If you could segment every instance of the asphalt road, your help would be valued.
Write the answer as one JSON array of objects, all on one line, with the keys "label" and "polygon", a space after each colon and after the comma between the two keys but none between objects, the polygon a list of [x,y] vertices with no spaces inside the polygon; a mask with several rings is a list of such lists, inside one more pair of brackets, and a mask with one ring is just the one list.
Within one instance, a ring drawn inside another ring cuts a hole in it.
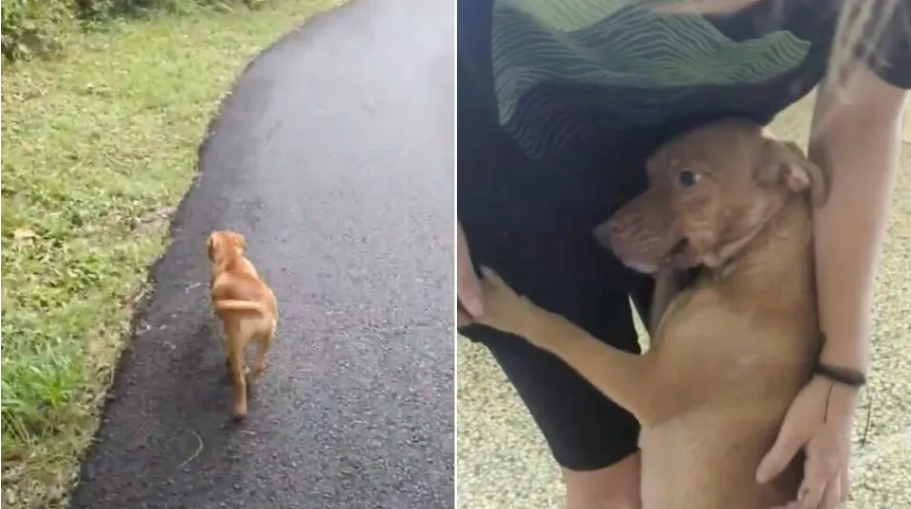
[{"label": "asphalt road", "polygon": [[[175,214],[172,246],[152,272],[157,289],[138,321],[138,331],[118,373],[96,446],[89,453],[71,507],[88,509],[329,508],[452,508],[454,491],[452,290],[453,172],[453,9],[451,0],[360,0],[314,19],[261,54],[242,74],[200,150],[200,177]],[[238,425],[229,420],[231,386],[224,375],[222,345],[207,305],[206,237],[212,229],[231,228],[247,235],[249,255],[280,300],[281,319],[268,370],[255,392],[247,421]]]}]

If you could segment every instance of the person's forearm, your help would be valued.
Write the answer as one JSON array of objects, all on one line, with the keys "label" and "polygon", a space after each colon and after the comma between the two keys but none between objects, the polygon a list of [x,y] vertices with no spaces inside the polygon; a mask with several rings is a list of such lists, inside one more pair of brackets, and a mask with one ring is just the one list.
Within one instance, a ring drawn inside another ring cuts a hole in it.
[{"label": "person's forearm", "polygon": [[868,363],[868,344],[871,331],[872,299],[874,280],[882,249],[900,146],[901,116],[893,111],[891,116],[873,118],[873,113],[858,114],[855,107],[844,108],[841,113],[818,116],[827,106],[824,99],[817,105],[817,115],[822,121],[810,146],[810,158],[829,170],[832,185],[828,203],[815,213],[815,252],[820,326],[826,338],[820,361],[832,365],[866,371]]}]

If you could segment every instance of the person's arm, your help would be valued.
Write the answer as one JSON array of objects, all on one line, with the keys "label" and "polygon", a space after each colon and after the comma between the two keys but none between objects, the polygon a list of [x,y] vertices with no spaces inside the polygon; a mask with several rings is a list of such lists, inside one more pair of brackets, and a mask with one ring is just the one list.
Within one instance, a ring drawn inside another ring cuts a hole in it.
[{"label": "person's arm", "polygon": [[[907,31],[911,23],[911,5],[905,0],[865,0],[875,16],[887,14],[879,8],[891,5],[882,37],[857,42],[855,64],[847,81],[839,87],[822,85],[818,93],[809,157],[829,172],[831,183],[828,202],[814,213],[817,288],[820,325],[827,337],[819,361],[831,367],[866,372],[868,364],[874,278],[878,268],[898,162],[905,91],[911,88],[911,41]],[[781,473],[801,449],[805,450],[804,478],[794,503],[802,507],[833,509],[845,502],[850,491],[848,468],[851,446],[850,438],[856,403],[854,383],[839,383],[828,373],[813,378],[794,400],[786,415],[775,443],[757,468],[757,481],[766,483]]]},{"label": "person's arm", "polygon": [[872,295],[875,276],[883,243],[901,142],[903,106],[905,91],[887,83],[871,71],[863,69],[837,94],[821,86],[817,99],[809,155],[812,160],[828,170],[831,180],[831,190],[828,202],[815,212],[815,252],[820,325],[827,338],[820,361],[829,365],[867,372],[868,346],[871,329]]}]

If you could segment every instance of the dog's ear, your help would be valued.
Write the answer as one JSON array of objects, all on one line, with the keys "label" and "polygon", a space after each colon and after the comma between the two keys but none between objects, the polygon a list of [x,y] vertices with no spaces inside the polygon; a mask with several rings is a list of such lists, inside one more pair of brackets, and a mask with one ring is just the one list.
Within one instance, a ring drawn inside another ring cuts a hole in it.
[{"label": "dog's ear", "polygon": [[827,176],[819,166],[811,162],[796,142],[765,138],[763,154],[757,178],[760,184],[768,186],[784,185],[790,192],[797,193],[808,192],[813,205],[817,207],[824,205],[828,198],[829,190],[829,184]]},{"label": "dog's ear", "polygon": [[214,257],[218,240],[217,234],[213,232],[208,238],[207,245],[208,257],[210,261],[214,261]]},{"label": "dog's ear", "polygon": [[237,248],[242,250],[245,248],[246,244],[245,236],[242,233],[232,232],[232,239]]}]

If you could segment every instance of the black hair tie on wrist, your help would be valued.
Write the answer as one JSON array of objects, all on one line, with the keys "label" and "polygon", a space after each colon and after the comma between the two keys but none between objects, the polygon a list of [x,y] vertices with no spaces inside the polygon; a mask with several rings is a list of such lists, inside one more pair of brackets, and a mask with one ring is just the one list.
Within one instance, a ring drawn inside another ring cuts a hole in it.
[{"label": "black hair tie on wrist", "polygon": [[814,374],[834,382],[854,388],[859,388],[865,385],[867,381],[866,376],[863,372],[851,369],[828,365],[821,362],[816,365],[814,370]]}]

